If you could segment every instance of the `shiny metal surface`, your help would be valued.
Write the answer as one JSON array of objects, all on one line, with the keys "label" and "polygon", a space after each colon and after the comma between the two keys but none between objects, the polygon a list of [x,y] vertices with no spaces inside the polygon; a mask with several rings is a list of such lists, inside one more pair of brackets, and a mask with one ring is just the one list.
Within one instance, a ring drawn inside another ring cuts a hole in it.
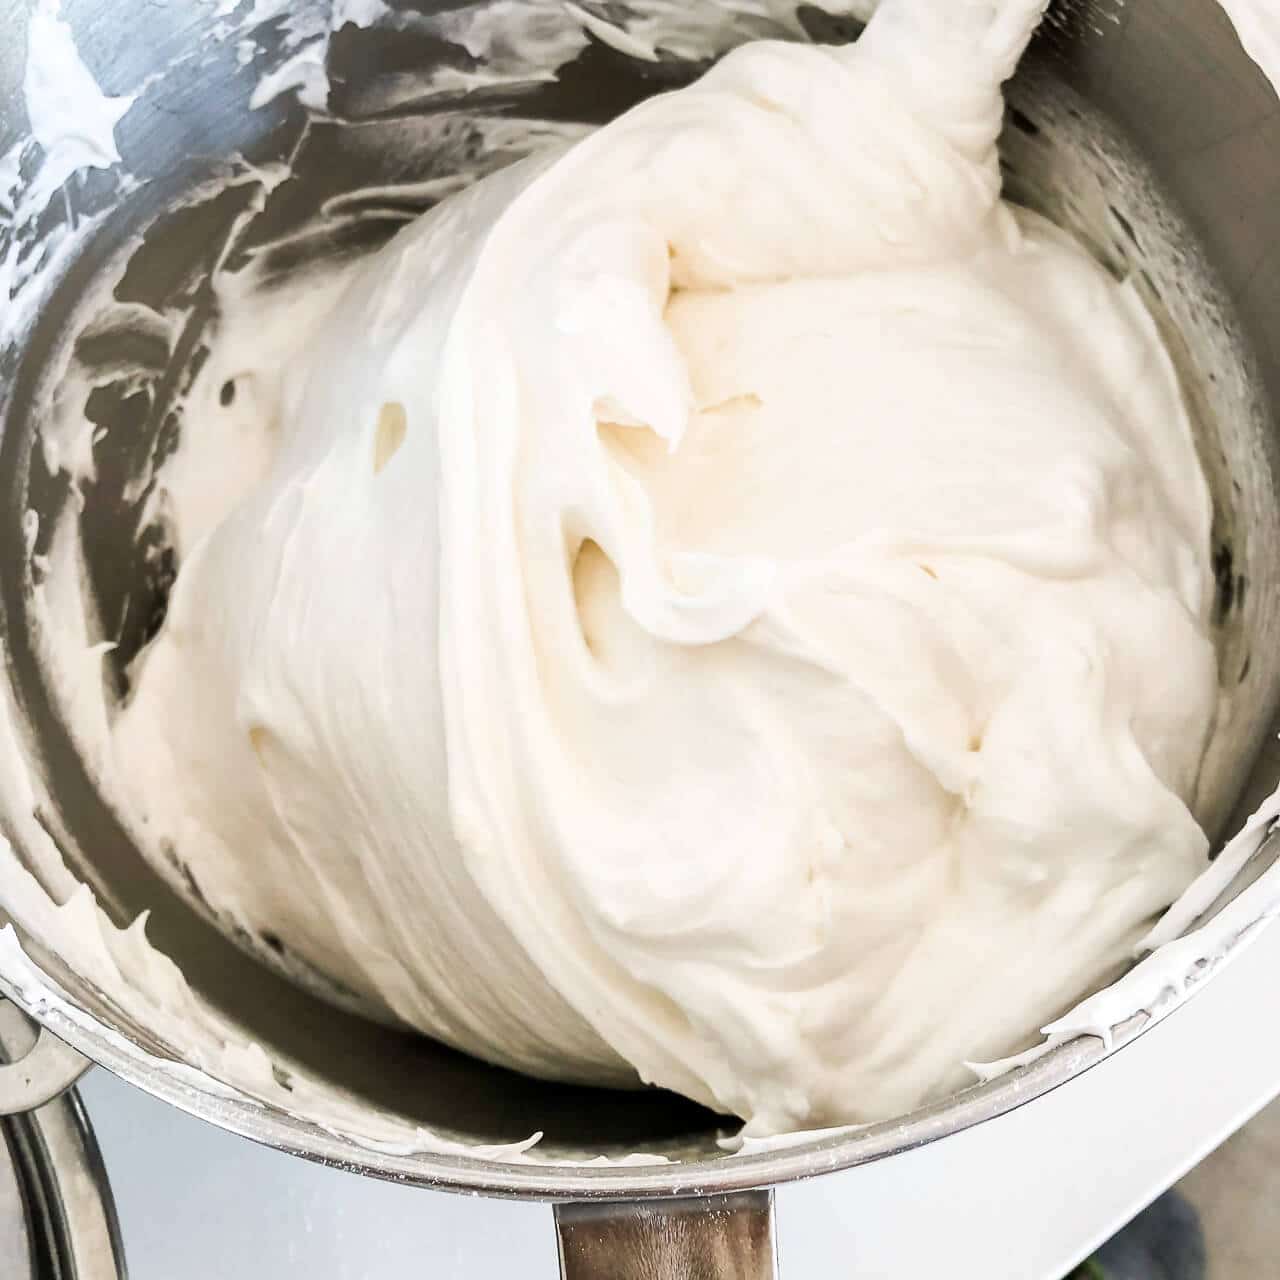
[{"label": "shiny metal surface", "polygon": [[27,1205],[18,1176],[18,1169],[15,1158],[6,1138],[0,1145],[0,1272],[17,1280],[26,1280],[31,1274],[32,1243],[27,1220]]},{"label": "shiny metal surface", "polygon": [[557,1204],[555,1212],[562,1280],[773,1280],[777,1272],[771,1192],[760,1191],[713,1197],[632,1204],[614,1202]]},{"label": "shiny metal surface", "polygon": [[93,1063],[46,1028],[41,1027],[32,1048],[0,1065],[0,1116],[21,1114],[42,1106],[72,1087]]},{"label": "shiny metal surface", "polygon": [[[124,1267],[115,1212],[98,1148],[74,1091],[25,1114],[0,1122],[0,1275],[12,1280],[123,1280]],[[0,1058],[19,1058],[35,1038],[22,1015],[11,1005],[0,1005]]]},{"label": "shiny metal surface", "polygon": [[[1004,149],[1011,192],[1079,230],[1117,271],[1136,273],[1181,353],[1180,370],[1211,442],[1221,521],[1217,531],[1222,649],[1251,744],[1268,743],[1251,767],[1240,756],[1222,764],[1235,781],[1236,814],[1280,781],[1280,755],[1268,731],[1280,689],[1280,646],[1262,643],[1276,632],[1276,435],[1267,404],[1280,401],[1280,250],[1269,200],[1280,185],[1280,126],[1275,95],[1243,52],[1216,3],[1059,3],[1015,87]],[[462,1140],[493,1142],[545,1129],[547,1156],[580,1159],[644,1149],[671,1156],[672,1164],[567,1166],[372,1151],[278,1110],[227,1097],[197,1073],[172,1071],[147,1028],[124,1026],[91,987],[52,956],[40,955],[50,974],[98,1024],[85,1028],[54,1007],[32,1011],[89,1057],[180,1108],[275,1147],[382,1177],[502,1195],[592,1199],[679,1197],[735,1192],[886,1157],[1009,1111],[1071,1080],[1105,1055],[1101,1042],[1088,1037],[1060,1047],[1035,1064],[899,1119],[770,1153],[729,1158],[715,1144],[717,1118],[670,1096],[570,1089],[524,1079],[341,1012],[279,975],[286,962],[268,940],[227,937],[205,909],[141,859],[79,760],[28,641],[22,574],[0,565],[0,601],[11,668],[59,806],[55,825],[70,862],[122,921],[150,908],[150,935],[239,1032],[283,1053],[366,1099]],[[186,76],[122,123],[121,151],[146,183],[112,214],[60,289],[27,350],[0,358],[0,470],[10,491],[0,508],[12,546],[20,543],[35,391],[82,289],[131,235],[235,150],[260,163],[292,155],[320,197],[338,184],[377,177],[373,155],[357,147],[335,153],[335,130],[309,125],[297,105],[284,99],[259,114],[243,110],[251,79],[231,59]],[[121,92],[200,39],[211,7],[66,1],[64,9],[104,86]],[[594,43],[562,76],[553,101],[559,117],[598,121],[689,71],[631,61]],[[184,266],[222,244],[231,210],[207,210],[157,243],[132,282],[149,297],[185,287]],[[0,0],[0,153],[26,129],[17,87],[29,0]],[[344,107],[358,115],[362,83],[374,84],[402,47],[371,35],[335,48]],[[147,589],[128,554],[107,563],[122,537],[106,517],[95,533],[104,557],[102,583],[147,618]],[[160,430],[176,391],[174,377],[159,377],[152,411],[138,430]],[[1117,1031],[1116,1048],[1143,1031],[1141,1015]],[[369,133],[389,127],[391,117],[379,111],[363,121]],[[0,985],[21,1001],[23,993],[0,973]],[[93,189],[75,195],[92,211]],[[275,210],[286,226],[297,209]]]},{"label": "shiny metal surface", "polygon": [[[113,1035],[84,1030],[58,1010],[41,1013],[47,1024],[108,1070],[166,1102],[228,1130],[278,1149],[361,1174],[448,1190],[473,1190],[500,1197],[570,1200],[663,1199],[738,1192],[829,1172],[880,1159],[939,1139],[1008,1112],[1054,1090],[1108,1056],[1100,1039],[1085,1036],[1059,1047],[1035,1063],[900,1118],[765,1153],[728,1158],[717,1148],[703,1156],[710,1139],[694,1155],[665,1164],[558,1165],[553,1162],[521,1164],[453,1155],[376,1152],[278,1109],[229,1098],[193,1085],[191,1079]],[[1145,1030],[1147,1019],[1141,1014],[1115,1031],[1113,1051],[1121,1048]],[[626,1107],[627,1098],[584,1092],[584,1105],[589,1108]],[[16,994],[0,974],[0,989]]]}]

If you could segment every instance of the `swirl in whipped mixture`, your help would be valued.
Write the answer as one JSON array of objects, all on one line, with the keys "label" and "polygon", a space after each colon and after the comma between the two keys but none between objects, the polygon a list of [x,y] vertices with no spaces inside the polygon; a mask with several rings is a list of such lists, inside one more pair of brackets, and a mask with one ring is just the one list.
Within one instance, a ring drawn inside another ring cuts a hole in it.
[{"label": "swirl in whipped mixture", "polygon": [[1147,923],[1206,866],[1207,842],[1190,807],[1215,711],[1209,497],[1173,366],[1139,300],[1054,226],[1000,200],[1001,90],[1038,19],[1040,4],[885,0],[856,44],[833,49],[757,41],[732,52],[692,87],[649,100],[584,140],[509,168],[452,197],[326,288],[303,281],[218,335],[163,485],[182,565],[163,630],[135,666],[133,695],[113,726],[113,771],[148,846],[173,841],[211,904],[337,978],[369,1009],[493,1061],[554,1079],[657,1083],[744,1118],[757,1135],[889,1116],[966,1082],[965,1062],[1005,1055],[1126,959]]}]

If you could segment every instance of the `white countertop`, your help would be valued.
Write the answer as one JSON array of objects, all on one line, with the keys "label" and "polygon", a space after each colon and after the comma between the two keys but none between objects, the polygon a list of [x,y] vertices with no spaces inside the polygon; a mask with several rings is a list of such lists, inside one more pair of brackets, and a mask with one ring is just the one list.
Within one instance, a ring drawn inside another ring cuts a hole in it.
[{"label": "white countertop", "polygon": [[[1274,925],[1184,1007],[1123,1051],[1058,1091],[998,1120],[902,1156],[777,1191],[780,1269],[786,1280],[837,1275],[862,1280],[1056,1280],[1280,1091],[1280,927]],[[130,1280],[281,1280],[382,1280],[393,1277],[552,1280],[558,1274],[550,1211],[546,1206],[408,1189],[309,1164],[226,1134],[151,1099],[97,1070],[82,1085],[118,1202]]]}]

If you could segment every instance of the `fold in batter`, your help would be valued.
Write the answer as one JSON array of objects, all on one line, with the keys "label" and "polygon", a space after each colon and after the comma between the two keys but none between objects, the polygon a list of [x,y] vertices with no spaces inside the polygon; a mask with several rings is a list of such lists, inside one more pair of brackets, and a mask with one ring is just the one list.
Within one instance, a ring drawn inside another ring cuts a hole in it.
[{"label": "fold in batter", "polygon": [[546,1077],[607,1083],[654,1082],[745,1118],[756,1135],[891,1115],[965,1082],[965,1060],[999,1057],[1127,958],[1141,928],[1205,866],[1207,842],[1190,808],[1218,688],[1209,626],[1211,505],[1173,367],[1138,300],[1059,230],[1000,201],[1001,92],[1042,8],[1028,0],[885,0],[858,43],[841,49],[758,42],[735,51],[690,88],[650,100],[572,147],[519,164],[449,199],[353,270],[227,307],[164,485],[182,564],[164,629],[140,661],[112,743],[125,806],[153,850],[171,841],[213,906],[341,981],[364,1006],[493,1061]]}]

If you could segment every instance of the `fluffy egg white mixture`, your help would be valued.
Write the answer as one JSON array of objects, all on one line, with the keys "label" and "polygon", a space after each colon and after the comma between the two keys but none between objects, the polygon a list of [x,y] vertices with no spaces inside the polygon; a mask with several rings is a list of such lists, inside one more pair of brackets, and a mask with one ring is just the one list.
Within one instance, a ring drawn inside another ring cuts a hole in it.
[{"label": "fluffy egg white mixture", "polygon": [[1040,17],[1038,0],[885,0],[857,44],[837,48],[758,42],[736,49],[691,87],[649,100],[575,145],[519,163],[446,200],[355,267],[229,312],[214,347],[243,354],[232,405],[193,396],[181,446],[162,479],[181,566],[163,629],[139,660],[110,744],[125,809],[151,851],[171,841],[213,906],[340,981],[370,1011],[535,1076],[607,1084],[653,1082],[745,1119],[754,1135],[890,1116],[966,1082],[965,1062],[1003,1055],[1128,957],[1144,926],[1206,866],[1207,841],[1190,806],[1215,714],[1209,497],[1174,368],[1138,298],[1053,225],[1003,201],[996,149],[1006,81]]}]

